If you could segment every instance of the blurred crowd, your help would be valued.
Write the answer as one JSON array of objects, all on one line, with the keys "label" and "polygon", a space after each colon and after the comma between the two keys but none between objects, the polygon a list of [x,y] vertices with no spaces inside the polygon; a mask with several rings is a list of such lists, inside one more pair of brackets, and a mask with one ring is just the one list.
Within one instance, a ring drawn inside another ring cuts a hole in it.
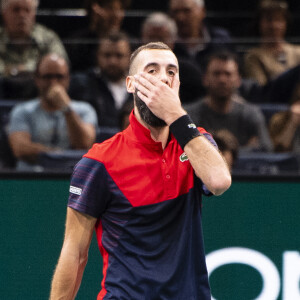
[{"label": "blurred crowd", "polygon": [[178,58],[181,84],[180,93],[182,104],[197,125],[204,128],[212,134],[229,165],[233,169],[241,154],[258,153],[268,154],[287,153],[300,156],[300,40],[292,41],[287,38],[288,29],[293,25],[289,3],[283,0],[258,0],[253,15],[253,36],[245,32],[243,40],[237,39],[226,26],[217,26],[208,20],[205,0],[168,0],[165,8],[157,10],[145,8],[146,13],[132,31],[126,27],[126,20],[132,11],[132,0],[82,0],[78,7],[85,11],[84,22],[77,26],[66,36],[61,36],[59,22],[51,27],[38,21],[39,0],[1,0],[0,53],[0,168],[23,171],[43,171],[42,157],[45,153],[84,152],[95,142],[101,142],[127,127],[129,115],[133,107],[132,95],[127,93],[126,82],[130,56],[133,50],[142,44],[154,41],[162,41],[172,49]]}]

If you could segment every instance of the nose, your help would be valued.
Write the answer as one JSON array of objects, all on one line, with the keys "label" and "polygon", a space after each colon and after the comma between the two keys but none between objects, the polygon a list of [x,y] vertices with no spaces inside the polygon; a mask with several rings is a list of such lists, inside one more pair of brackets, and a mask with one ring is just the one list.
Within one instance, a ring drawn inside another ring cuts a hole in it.
[{"label": "nose", "polygon": [[171,86],[171,79],[168,75],[167,72],[161,72],[160,76],[159,77],[159,78],[161,81],[169,86]]}]

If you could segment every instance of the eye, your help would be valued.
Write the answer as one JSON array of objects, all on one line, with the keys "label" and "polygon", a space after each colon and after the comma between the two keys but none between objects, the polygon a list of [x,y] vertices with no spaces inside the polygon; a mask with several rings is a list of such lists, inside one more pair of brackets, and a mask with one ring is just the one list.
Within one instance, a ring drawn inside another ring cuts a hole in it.
[{"label": "eye", "polygon": [[148,72],[149,74],[153,74],[157,71],[154,69],[149,69]]},{"label": "eye", "polygon": [[175,76],[175,71],[171,70],[168,71],[169,76]]}]

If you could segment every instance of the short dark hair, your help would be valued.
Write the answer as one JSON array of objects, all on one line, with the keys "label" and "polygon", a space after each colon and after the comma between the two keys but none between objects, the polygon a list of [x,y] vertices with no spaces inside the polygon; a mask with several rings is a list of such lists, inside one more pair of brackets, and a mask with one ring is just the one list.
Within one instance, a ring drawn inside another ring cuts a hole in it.
[{"label": "short dark hair", "polygon": [[130,48],[131,48],[129,36],[124,32],[122,31],[114,31],[116,32],[112,32],[105,36],[99,39],[98,44],[98,49],[99,49],[103,40],[108,40],[114,43],[116,43],[120,41],[126,41],[128,43]]},{"label": "short dark hair", "polygon": [[130,60],[129,70],[129,74],[131,74],[131,68],[133,63],[135,59],[141,51],[146,50],[168,50],[172,52],[173,52],[171,48],[164,43],[162,42],[151,42],[137,48],[131,55]]},{"label": "short dark hair", "polygon": [[221,51],[216,51],[210,54],[206,57],[204,61],[203,68],[204,74],[207,70],[209,65],[213,60],[217,59],[223,61],[234,61],[237,65],[239,74],[240,72],[240,64],[238,56],[233,52],[225,50],[219,50]]}]

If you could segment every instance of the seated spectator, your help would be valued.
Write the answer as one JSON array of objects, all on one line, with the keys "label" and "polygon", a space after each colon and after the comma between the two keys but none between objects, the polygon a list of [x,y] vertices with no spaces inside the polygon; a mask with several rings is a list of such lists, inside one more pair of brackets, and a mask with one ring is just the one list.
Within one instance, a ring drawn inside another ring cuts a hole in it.
[{"label": "seated spectator", "polygon": [[72,66],[72,71],[84,71],[92,67],[96,64],[95,58],[98,47],[99,39],[111,33],[120,31],[123,21],[125,13],[125,8],[129,6],[131,0],[86,0],[85,3],[88,21],[88,26],[72,34],[67,45],[67,49]]},{"label": "seated spectator", "polygon": [[185,107],[187,111],[197,125],[205,128],[212,133],[222,129],[228,129],[237,139],[240,146],[247,150],[272,150],[272,145],[265,123],[264,117],[260,109],[252,104],[247,103],[245,99],[237,95],[236,91],[240,84],[240,77],[237,59],[235,55],[227,52],[223,52],[213,54],[209,57],[205,66],[205,72],[203,78],[203,83],[207,90],[207,95],[203,98]]},{"label": "seated spectator", "polygon": [[227,163],[228,166],[231,171],[237,159],[238,158],[239,144],[237,140],[233,134],[229,131],[225,129],[221,129],[221,130],[216,131],[213,136],[214,139],[217,144],[219,149]]},{"label": "seated spectator", "polygon": [[250,49],[245,55],[245,73],[246,77],[257,80],[261,85],[265,84],[283,72],[299,64],[300,62],[300,47],[289,43],[285,39],[285,38],[289,16],[288,5],[284,0],[277,1],[265,0],[260,3],[257,23],[261,40],[258,47]]},{"label": "seated spectator", "polygon": [[177,25],[178,31],[178,38],[175,44],[174,52],[178,58],[186,58],[191,60],[201,67],[204,62],[205,56],[221,48],[232,49],[232,41],[228,31],[222,28],[218,28],[210,26],[205,21],[206,13],[204,0],[169,0],[169,8],[170,14],[174,19]]},{"label": "seated spectator", "polygon": [[300,153],[300,84],[298,84],[291,101],[290,110],[286,111],[279,112],[273,115],[269,123],[269,127],[270,135],[274,145],[274,150],[277,152],[291,152]]},{"label": "seated spectator", "polygon": [[0,75],[4,77],[3,84],[3,97],[8,98],[25,98],[37,93],[32,83],[33,75],[37,62],[41,56],[50,53],[56,53],[61,56],[68,58],[65,50],[58,36],[51,30],[35,22],[36,13],[38,4],[38,0],[6,0],[1,2],[3,25],[0,29]]},{"label": "seated spectator", "polygon": [[39,93],[39,98],[19,104],[12,109],[8,130],[10,144],[14,154],[19,161],[17,166],[19,170],[31,169],[36,166],[39,154],[43,152],[54,151],[65,149],[89,149],[95,140],[97,120],[96,114],[93,108],[87,103],[72,101],[67,93],[69,81],[69,69],[66,60],[56,54],[47,54],[38,63],[35,75],[35,80]]},{"label": "seated spectator", "polygon": [[[172,49],[174,49],[175,43],[177,36],[177,26],[174,20],[167,15],[160,12],[156,12],[149,15],[144,21],[142,25],[141,36],[142,43],[145,44],[149,42],[155,42],[159,41],[163,42],[168,45]],[[204,95],[205,91],[201,82],[201,73],[199,67],[187,59],[178,57],[178,62],[181,76],[180,77],[181,84],[180,89],[180,98],[182,103],[187,103],[191,102]]]},{"label": "seated spectator", "polygon": [[77,73],[72,76],[71,84],[69,92],[72,97],[77,99],[81,99],[86,101],[93,105],[98,115],[99,126],[119,127],[118,115],[121,108],[124,103],[132,99],[132,95],[127,93],[126,84],[126,78],[128,71],[131,51],[129,41],[127,35],[121,32],[117,33],[113,33],[106,37],[102,38],[99,42],[98,50],[96,55],[97,63],[91,68],[85,72]]}]

